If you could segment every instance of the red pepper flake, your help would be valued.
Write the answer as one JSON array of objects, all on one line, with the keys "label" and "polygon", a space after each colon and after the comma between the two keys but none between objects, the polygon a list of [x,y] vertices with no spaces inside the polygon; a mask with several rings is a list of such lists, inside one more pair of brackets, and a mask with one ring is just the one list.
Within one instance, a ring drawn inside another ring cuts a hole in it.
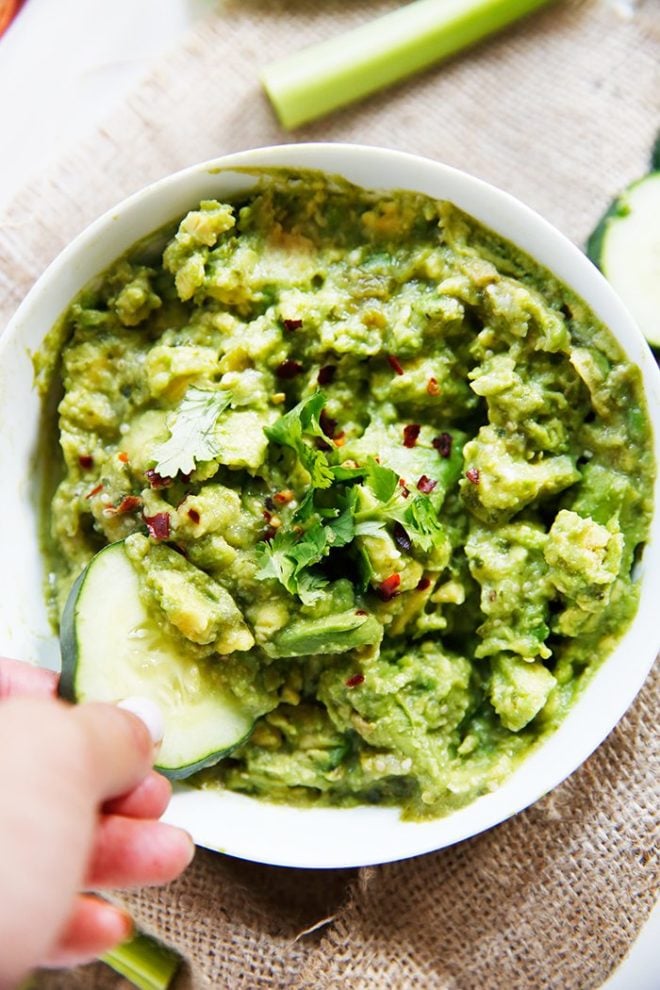
[{"label": "red pepper flake", "polygon": [[338,434],[336,434],[333,438],[334,443],[336,447],[342,447],[346,442],[346,437],[344,431],[343,431]]},{"label": "red pepper flake", "polygon": [[408,533],[400,522],[396,521],[393,527],[393,534],[394,540],[398,547],[405,552],[410,552],[412,548],[412,542]]},{"label": "red pepper flake", "polygon": [[284,319],[283,324],[285,329],[290,332],[295,331],[301,328],[303,324],[302,319]]},{"label": "red pepper flake", "polygon": [[420,591],[424,591],[428,589],[431,584],[431,580],[427,577],[422,577],[416,586],[416,590]]},{"label": "red pepper flake", "polygon": [[426,392],[431,396],[435,396],[439,395],[441,390],[435,377],[430,377],[427,383]]},{"label": "red pepper flake", "polygon": [[117,456],[118,456],[119,461],[123,463],[128,463],[129,458],[127,453],[125,452],[119,452]]},{"label": "red pepper flake", "polygon": [[398,594],[398,590],[401,580],[399,573],[394,573],[384,580],[377,588],[377,593],[381,600],[385,602],[389,601]]},{"label": "red pepper flake", "polygon": [[396,356],[387,354],[387,358],[388,362],[393,370],[397,375],[404,375],[404,370],[400,362]]},{"label": "red pepper flake", "polygon": [[147,526],[150,536],[157,540],[165,540],[169,539],[170,533],[170,517],[168,512],[160,512],[151,517],[144,516],[144,520]]},{"label": "red pepper flake", "polygon": [[277,505],[282,506],[287,504],[291,502],[294,498],[294,492],[290,489],[286,489],[278,492],[273,496],[273,500]]},{"label": "red pepper flake", "polygon": [[365,677],[362,673],[358,673],[348,678],[345,682],[345,685],[350,688],[356,687],[361,685],[365,681]]},{"label": "red pepper flake", "polygon": [[94,465],[94,460],[92,456],[88,454],[81,454],[78,459],[80,466],[85,470],[90,470]]},{"label": "red pepper flake", "polygon": [[410,493],[406,482],[404,478],[399,478],[398,483],[401,489],[401,494],[403,498],[408,498]]},{"label": "red pepper flake", "polygon": [[319,424],[324,434],[331,439],[333,439],[337,428],[337,421],[329,416],[323,408],[319,416]]},{"label": "red pepper flake", "polygon": [[361,616],[367,616],[368,614],[367,610],[361,609],[357,609],[355,612],[356,615]]},{"label": "red pepper flake", "polygon": [[292,359],[287,359],[279,364],[275,371],[278,378],[286,380],[292,379],[299,375],[303,370],[303,365],[299,362]]},{"label": "red pepper flake", "polygon": [[453,439],[450,433],[443,432],[438,436],[433,439],[432,444],[436,451],[444,458],[448,458],[451,456]]},{"label": "red pepper flake", "polygon": [[468,469],[465,473],[466,478],[473,484],[478,485],[480,480],[480,476],[478,468],[474,467]]},{"label": "red pepper flake", "polygon": [[324,386],[329,384],[334,380],[337,369],[335,365],[327,365],[320,368],[317,377],[317,381],[319,385]]},{"label": "red pepper flake", "polygon": [[407,448],[412,448],[415,446],[420,433],[421,428],[419,424],[408,424],[403,429],[403,445]]},{"label": "red pepper flake", "polygon": [[432,492],[437,485],[437,480],[429,478],[425,475],[422,475],[417,482],[417,487],[419,491],[425,494]]},{"label": "red pepper flake", "polygon": [[200,521],[200,515],[198,511],[194,508],[190,508],[187,512],[188,516],[195,525],[198,525]]},{"label": "red pepper flake", "polygon": [[165,477],[160,475],[153,469],[148,469],[145,473],[148,482],[151,488],[155,489],[159,489],[167,487],[173,483],[173,479],[170,477]]},{"label": "red pepper flake", "polygon": [[142,504],[142,500],[139,496],[131,495],[126,495],[116,508],[116,514],[124,514],[132,512],[139,508]]},{"label": "red pepper flake", "polygon": [[103,490],[104,487],[104,483],[98,483],[91,491],[90,490],[84,498],[89,499],[93,497]]}]

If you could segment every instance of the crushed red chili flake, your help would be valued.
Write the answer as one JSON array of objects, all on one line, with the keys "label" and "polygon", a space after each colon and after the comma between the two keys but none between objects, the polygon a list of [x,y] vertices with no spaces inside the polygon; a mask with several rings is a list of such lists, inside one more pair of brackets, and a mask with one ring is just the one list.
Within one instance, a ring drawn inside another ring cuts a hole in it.
[{"label": "crushed red chili flake", "polygon": [[117,514],[124,514],[132,512],[139,508],[142,504],[142,499],[138,496],[132,495],[128,495],[124,497],[115,510]]},{"label": "crushed red chili flake", "polygon": [[151,488],[156,489],[164,488],[170,486],[173,482],[173,478],[159,475],[154,469],[149,469],[144,473]]},{"label": "crushed red chili flake", "polygon": [[94,465],[94,460],[92,456],[87,454],[84,454],[79,456],[78,460],[81,467],[85,470],[91,469]]},{"label": "crushed red chili flake", "polygon": [[360,616],[364,616],[369,615],[367,611],[363,609],[356,609],[355,614]]},{"label": "crushed red chili flake", "polygon": [[398,547],[405,552],[409,552],[412,548],[412,542],[408,533],[400,522],[396,521],[393,527],[393,534],[394,540]]},{"label": "crushed red chili flake", "polygon": [[360,685],[364,682],[365,678],[364,674],[358,673],[348,678],[345,682],[345,685],[350,688],[356,687]]},{"label": "crushed red chili flake", "polygon": [[380,583],[377,589],[377,593],[381,600],[386,602],[389,601],[398,594],[398,590],[401,580],[399,573],[394,573]]},{"label": "crushed red chili flake", "polygon": [[128,454],[125,452],[119,452],[117,456],[118,456],[119,461],[123,463],[127,463],[129,459]]},{"label": "crushed red chili flake", "polygon": [[431,580],[427,577],[422,577],[419,581],[416,587],[416,590],[421,591],[427,590],[431,584]]},{"label": "crushed red chili flake", "polygon": [[86,494],[85,499],[89,499],[96,495],[105,488],[103,483],[99,483]]},{"label": "crushed red chili flake", "polygon": [[413,448],[416,444],[421,428],[419,424],[407,424],[403,429],[403,445],[407,448]]},{"label": "crushed red chili flake", "polygon": [[278,378],[286,380],[292,379],[298,375],[303,371],[303,365],[299,362],[292,359],[287,359],[279,364],[275,371]]},{"label": "crushed red chili flake", "polygon": [[438,436],[433,439],[432,444],[436,451],[444,458],[448,458],[451,456],[453,439],[450,433],[443,432]]},{"label": "crushed red chili flake", "polygon": [[430,377],[427,383],[426,392],[431,396],[436,396],[440,394],[440,388],[437,381],[436,377]]},{"label": "crushed red chili flake", "polygon": [[317,377],[318,384],[322,386],[330,384],[334,380],[337,369],[335,365],[327,365],[320,368]]},{"label": "crushed red chili flake", "polygon": [[194,508],[190,508],[187,512],[188,516],[195,525],[199,524],[200,520],[200,515],[198,511]]},{"label": "crushed red chili flake", "polygon": [[294,498],[294,492],[290,489],[285,489],[276,493],[273,497],[273,501],[278,505],[282,506],[287,504],[291,502]]},{"label": "crushed red chili flake", "polygon": [[419,491],[425,494],[432,492],[437,485],[437,480],[432,479],[425,475],[422,475],[417,482],[417,487]]},{"label": "crushed red chili flake", "polygon": [[324,434],[331,439],[333,439],[337,428],[337,421],[328,415],[324,408],[319,415],[319,424]]},{"label": "crushed red chili flake", "polygon": [[302,327],[303,323],[302,319],[284,319],[283,322],[284,328],[288,331],[294,331],[299,329]]},{"label": "crushed red chili flake", "polygon": [[396,356],[387,354],[387,358],[388,362],[393,370],[397,375],[404,375],[404,370],[400,362]]},{"label": "crushed red chili flake", "polygon": [[473,484],[478,485],[480,479],[479,468],[473,467],[468,469],[465,473],[466,478]]},{"label": "crushed red chili flake", "polygon": [[160,512],[150,517],[144,516],[144,520],[147,526],[150,536],[158,540],[165,540],[169,539],[170,533],[170,517],[168,512]]}]

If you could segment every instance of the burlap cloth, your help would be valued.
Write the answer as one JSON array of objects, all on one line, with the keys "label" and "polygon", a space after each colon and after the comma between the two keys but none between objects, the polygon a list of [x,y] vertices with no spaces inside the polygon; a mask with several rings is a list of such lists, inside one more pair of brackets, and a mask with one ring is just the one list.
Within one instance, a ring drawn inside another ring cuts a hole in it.
[{"label": "burlap cloth", "polygon": [[[491,831],[451,849],[403,863],[358,871],[310,872],[259,867],[200,850],[187,874],[167,889],[143,891],[124,896],[139,924],[179,949],[190,963],[182,985],[250,990],[265,988],[483,990],[582,990],[599,987],[626,952],[649,913],[657,891],[658,850],[654,828],[658,815],[658,676],[656,672],[618,728],[571,779],[525,813]],[[660,115],[660,5],[657,0],[640,0],[627,20],[614,0],[564,0],[465,55],[406,84],[295,133],[295,139],[344,140],[384,145],[425,154],[471,171],[507,189],[535,207],[580,244],[616,190],[644,171]],[[280,130],[257,84],[257,70],[264,62],[395,6],[392,2],[337,0],[239,0],[219,6],[76,153],[30,184],[0,223],[0,327],[49,260],[87,222],[128,193],[181,166],[233,150],[294,139]],[[40,986],[52,988],[122,987],[126,984],[99,965],[71,973],[40,976]]]}]

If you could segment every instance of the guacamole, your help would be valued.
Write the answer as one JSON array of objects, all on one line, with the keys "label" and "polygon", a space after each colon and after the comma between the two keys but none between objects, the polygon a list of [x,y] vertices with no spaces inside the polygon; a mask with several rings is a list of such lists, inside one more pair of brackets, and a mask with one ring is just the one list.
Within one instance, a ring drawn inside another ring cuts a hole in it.
[{"label": "guacamole", "polygon": [[47,511],[50,601],[58,615],[79,572],[105,545],[122,539],[138,577],[141,599],[190,663],[190,678],[208,667],[250,715],[251,733],[230,755],[192,779],[201,786],[223,787],[282,802],[395,803],[412,817],[441,815],[495,788],[540,739],[557,727],[582,687],[622,634],[637,609],[637,588],[631,574],[649,529],[654,471],[650,427],[638,371],[585,303],[523,253],[452,205],[409,192],[374,192],[314,173],[274,172],[262,175],[255,189],[230,203],[204,201],[171,228],[139,244],[76,298],[36,361],[42,385],[54,376],[59,387],[58,482]]}]

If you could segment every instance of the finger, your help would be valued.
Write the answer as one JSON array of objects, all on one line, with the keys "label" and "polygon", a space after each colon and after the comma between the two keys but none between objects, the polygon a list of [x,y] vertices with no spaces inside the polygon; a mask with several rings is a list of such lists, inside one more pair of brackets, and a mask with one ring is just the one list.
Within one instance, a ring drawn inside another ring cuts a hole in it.
[{"label": "finger", "polygon": [[125,912],[106,902],[90,895],[82,895],[77,897],[71,914],[55,945],[40,964],[46,967],[68,968],[91,961],[130,937],[133,930],[133,921]]},{"label": "finger", "polygon": [[154,743],[144,722],[134,714],[117,706],[99,703],[87,703],[74,707],[71,711],[71,717],[82,731],[86,766],[88,771],[86,784],[94,798],[100,802],[126,794],[135,788],[151,770],[155,754]]},{"label": "finger", "polygon": [[172,790],[171,784],[166,778],[152,770],[133,790],[126,794],[106,802],[103,806],[103,812],[107,814],[115,814],[133,818],[152,819],[160,818],[169,804]]},{"label": "finger", "polygon": [[54,672],[39,668],[28,663],[7,658],[0,658],[0,699],[6,699],[13,696],[36,697],[50,697],[55,696],[57,690],[58,676]]},{"label": "finger", "polygon": [[195,849],[192,839],[185,831],[161,822],[140,820],[113,815],[101,818],[97,830],[85,885],[91,887],[123,887],[166,884],[176,877],[191,863]]}]

